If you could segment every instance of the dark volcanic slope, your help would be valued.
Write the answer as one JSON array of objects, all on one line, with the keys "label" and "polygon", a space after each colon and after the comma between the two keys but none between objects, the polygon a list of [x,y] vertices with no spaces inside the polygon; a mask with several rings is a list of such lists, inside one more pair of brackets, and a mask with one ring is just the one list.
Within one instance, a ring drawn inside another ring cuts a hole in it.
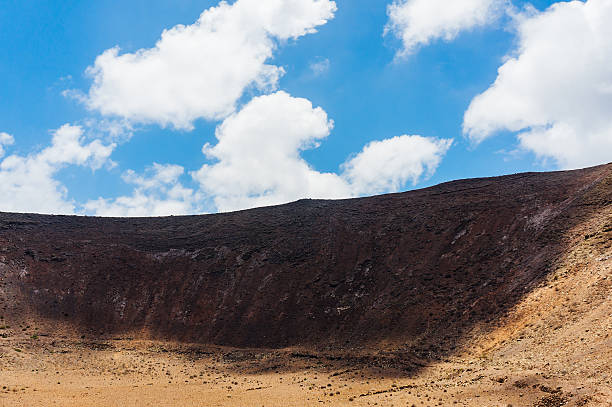
[{"label": "dark volcanic slope", "polygon": [[453,182],[419,191],[361,199],[338,201],[307,200],[281,206],[217,215],[144,219],[113,219],[7,214],[0,214],[0,309],[13,318],[29,316],[72,323],[85,333],[117,333],[250,347],[300,345],[361,345],[383,340],[417,345],[422,352],[453,348],[467,329],[501,315],[545,277],[568,242],[570,230],[612,205],[612,165],[571,172],[528,174]]}]

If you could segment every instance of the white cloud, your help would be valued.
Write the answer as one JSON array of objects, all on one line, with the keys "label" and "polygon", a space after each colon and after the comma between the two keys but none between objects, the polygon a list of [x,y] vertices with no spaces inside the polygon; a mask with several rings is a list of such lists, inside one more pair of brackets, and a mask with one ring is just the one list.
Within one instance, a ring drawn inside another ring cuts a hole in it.
[{"label": "white cloud", "polygon": [[283,91],[273,94],[255,98],[239,112],[229,117],[217,128],[216,135],[218,142],[214,147],[206,145],[203,152],[218,163],[203,166],[194,176],[206,194],[212,197],[217,208],[224,211],[288,202],[303,197],[338,198],[350,195],[350,189],[337,175],[316,172],[300,156],[300,151],[316,147],[318,142],[329,135],[333,125],[322,108],[314,108],[309,100],[292,97]]},{"label": "white cloud", "polygon": [[115,146],[114,144],[105,145],[97,139],[85,145],[82,127],[66,124],[54,132],[51,145],[38,153],[25,156],[12,155],[5,158],[0,162],[0,210],[4,211],[70,214],[75,212],[74,203],[66,199],[67,189],[58,181],[54,177],[58,171],[68,165],[86,166],[94,170],[98,169],[107,161]]},{"label": "white cloud", "polygon": [[123,176],[124,181],[135,186],[132,196],[124,196],[113,199],[105,199],[101,198],[87,202],[84,206],[86,212],[100,216],[127,216],[131,217],[181,215],[192,214],[200,212],[201,195],[197,192],[182,185],[180,179],[184,172],[183,167],[176,165],[163,165],[155,163],[152,167],[147,170],[145,175],[139,175],[132,171],[127,171]]},{"label": "white cloud", "polygon": [[403,50],[398,53],[401,57],[412,53],[419,47],[441,39],[447,41],[453,40],[460,32],[489,24],[495,21],[504,11],[508,5],[508,0],[395,0],[388,8],[389,23],[385,29],[385,33],[391,32],[403,42]]},{"label": "white cloud", "polygon": [[326,59],[321,59],[311,63],[310,68],[312,72],[315,76],[320,76],[325,74],[329,71],[331,64],[329,59],[325,58]]},{"label": "white cloud", "polygon": [[217,129],[216,135],[219,142],[214,146],[206,145],[202,151],[217,163],[204,166],[192,175],[200,183],[203,194],[211,198],[219,211],[227,211],[283,203],[302,198],[343,198],[372,193],[396,191],[407,181],[415,182],[423,175],[431,174],[450,145],[450,141],[430,139],[417,136],[404,136],[369,144],[361,153],[343,165],[344,173],[322,173],[312,168],[300,155],[301,151],[314,148],[331,133],[333,124],[321,108],[314,108],[309,100],[292,97],[283,91],[255,98],[240,111],[227,118]]},{"label": "white cloud", "polygon": [[382,193],[392,191],[399,191],[408,181],[415,185],[423,175],[430,176],[434,173],[446,153],[453,143],[451,139],[438,139],[428,138],[416,135],[404,135],[380,141],[371,142],[356,156],[343,164],[343,176],[350,184],[357,195]]},{"label": "white cloud", "polygon": [[[293,39],[315,32],[315,28],[333,18],[336,7],[335,2],[327,0],[238,0],[232,4],[224,2],[203,12],[197,22],[189,26],[178,25],[164,32],[154,48],[122,54],[117,47],[105,51],[88,70],[94,82],[88,94],[78,96],[88,107],[105,115],[119,116],[133,122],[152,123],[183,129],[191,129],[194,120],[202,118],[214,120],[224,118],[234,111],[236,103],[247,87],[254,86],[262,90],[275,90],[284,68],[265,63],[272,57],[278,41]],[[69,95],[76,95],[72,90]]]},{"label": "white cloud", "polygon": [[106,118],[90,118],[83,120],[83,125],[86,129],[86,132],[94,137],[118,143],[124,143],[130,140],[133,136],[135,129],[129,121],[122,119],[119,120]]},{"label": "white cloud", "polygon": [[4,156],[5,152],[3,147],[8,146],[14,144],[14,137],[9,134],[4,132],[0,132],[0,158]]},{"label": "white cloud", "polygon": [[517,26],[520,44],[514,57],[510,58],[500,67],[496,81],[488,90],[474,98],[464,117],[464,131],[474,142],[479,142],[503,130],[517,132],[520,146],[535,153],[538,157],[553,159],[561,168],[576,168],[610,161],[612,148],[612,28],[612,2],[608,0],[588,0],[556,3],[544,12],[518,17]]}]

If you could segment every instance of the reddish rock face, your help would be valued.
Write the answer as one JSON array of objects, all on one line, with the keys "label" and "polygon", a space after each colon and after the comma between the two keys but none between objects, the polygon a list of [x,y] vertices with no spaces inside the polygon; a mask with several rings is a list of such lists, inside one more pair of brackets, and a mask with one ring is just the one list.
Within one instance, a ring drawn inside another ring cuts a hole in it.
[{"label": "reddish rock face", "polygon": [[30,317],[72,324],[84,333],[141,335],[149,337],[247,347],[277,347],[307,345],[336,347],[361,346],[380,341],[400,343],[422,355],[454,349],[465,332],[502,314],[540,282],[555,265],[557,257],[573,237],[571,230],[612,204],[612,165],[571,172],[521,174],[497,178],[459,181],[407,193],[338,201],[304,200],[291,204],[226,214],[184,217],[126,219],[0,214],[0,311],[12,317]]}]

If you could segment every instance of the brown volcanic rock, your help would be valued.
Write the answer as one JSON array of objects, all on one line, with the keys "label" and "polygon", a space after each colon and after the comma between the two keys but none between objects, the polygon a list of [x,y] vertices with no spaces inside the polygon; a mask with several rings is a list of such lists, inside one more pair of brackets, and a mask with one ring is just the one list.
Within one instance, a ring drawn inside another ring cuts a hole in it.
[{"label": "brown volcanic rock", "polygon": [[299,345],[325,347],[363,346],[374,343],[398,343],[422,356],[432,357],[453,350],[472,327],[486,325],[505,314],[554,270],[559,254],[575,239],[571,231],[612,206],[612,164],[573,172],[535,173],[453,182],[418,191],[343,201],[305,200],[286,205],[225,214],[184,217],[121,219],[9,214],[0,214],[0,312],[14,319],[34,319],[72,325],[84,334],[128,334],[135,336],[246,347],[281,347]]}]

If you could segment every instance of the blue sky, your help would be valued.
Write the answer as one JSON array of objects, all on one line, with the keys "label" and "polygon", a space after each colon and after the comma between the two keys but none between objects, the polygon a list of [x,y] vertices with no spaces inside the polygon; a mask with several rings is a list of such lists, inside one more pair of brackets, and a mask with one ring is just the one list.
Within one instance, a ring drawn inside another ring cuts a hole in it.
[{"label": "blue sky", "polygon": [[[234,103],[216,106],[216,94],[206,94],[209,83],[194,84],[194,94],[180,95],[181,89],[163,87],[163,106],[157,106],[148,84],[133,88],[123,79],[103,81],[96,96],[90,93],[95,80],[124,67],[120,56],[154,48],[164,29],[195,23],[203,11],[219,6],[217,1],[163,0],[64,2],[6,0],[0,8],[0,128],[1,161],[0,178],[5,184],[0,210],[101,215],[160,215],[224,211],[285,202],[305,197],[340,198],[413,189],[455,179],[586,166],[611,161],[612,119],[606,119],[606,109],[612,106],[607,86],[612,83],[610,68],[576,73],[574,67],[562,68],[573,52],[579,52],[584,64],[612,60],[607,27],[585,28],[585,22],[595,24],[593,15],[605,21],[611,11],[610,0],[579,2],[480,0],[462,0],[463,5],[440,22],[440,15],[418,7],[423,0],[386,1],[356,0],[293,0],[264,24],[277,25],[261,35],[260,22],[240,21],[250,26],[256,39],[244,46],[272,46],[264,63],[284,71],[262,88],[253,85],[255,79],[236,73],[227,88],[246,81]],[[138,64],[129,71],[150,80],[151,89],[174,75],[180,79],[182,66],[151,74],[150,65]],[[205,54],[188,69],[216,75],[213,64],[240,71],[242,61],[211,59]],[[238,5],[273,10],[277,1],[241,0],[227,4],[227,12],[214,18],[238,19]],[[601,45],[586,52],[575,43],[557,44],[557,29]],[[121,50],[95,73],[86,73],[100,55],[116,46]],[[549,76],[565,85],[545,87],[538,78]],[[302,120],[305,127],[289,137],[283,132]],[[514,57],[522,66],[509,66],[504,76],[497,70]],[[284,26],[293,13],[304,13],[291,28]],[[215,136],[216,128],[227,124],[222,143]],[[544,47],[549,60],[535,58],[538,47]],[[261,129],[254,127],[258,118],[271,125]],[[201,150],[207,142],[212,149],[208,158]],[[211,99],[205,106],[189,99]],[[204,36],[195,49],[208,46]],[[578,99],[556,106],[558,99]],[[251,146],[249,153],[239,153],[241,146]],[[580,106],[599,106],[584,113]],[[289,138],[291,146],[277,147]],[[533,115],[520,110],[528,105]],[[398,10],[394,20],[390,6]],[[118,133],[108,132],[109,123]]]}]

